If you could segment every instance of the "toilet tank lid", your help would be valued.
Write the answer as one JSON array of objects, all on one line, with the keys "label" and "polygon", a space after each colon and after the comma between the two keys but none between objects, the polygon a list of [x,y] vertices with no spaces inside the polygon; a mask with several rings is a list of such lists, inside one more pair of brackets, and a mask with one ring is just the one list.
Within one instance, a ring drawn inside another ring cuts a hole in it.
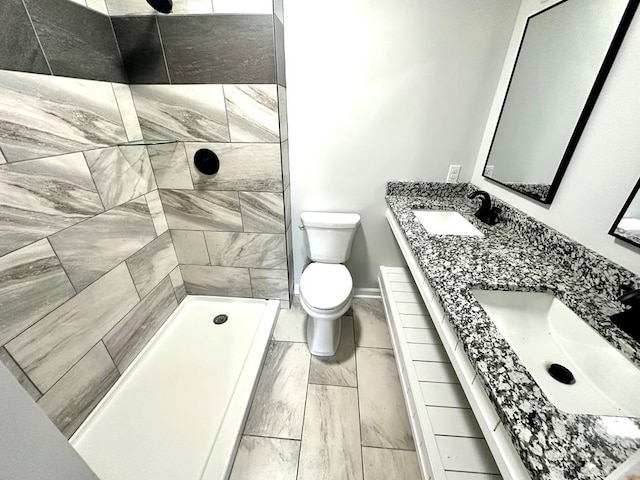
[{"label": "toilet tank lid", "polygon": [[311,227],[338,228],[354,228],[360,223],[360,216],[355,213],[320,212],[305,211],[301,213],[301,218],[303,225]]}]

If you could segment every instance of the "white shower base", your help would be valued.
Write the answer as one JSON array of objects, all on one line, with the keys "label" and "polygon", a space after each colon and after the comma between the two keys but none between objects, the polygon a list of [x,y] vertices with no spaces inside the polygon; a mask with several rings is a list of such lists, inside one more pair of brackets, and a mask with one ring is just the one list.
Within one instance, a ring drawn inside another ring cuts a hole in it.
[{"label": "white shower base", "polygon": [[[69,441],[101,480],[221,480],[228,476],[278,312],[279,301],[191,296],[184,300]],[[228,314],[229,320],[221,325],[214,325],[213,318],[221,313]]]}]

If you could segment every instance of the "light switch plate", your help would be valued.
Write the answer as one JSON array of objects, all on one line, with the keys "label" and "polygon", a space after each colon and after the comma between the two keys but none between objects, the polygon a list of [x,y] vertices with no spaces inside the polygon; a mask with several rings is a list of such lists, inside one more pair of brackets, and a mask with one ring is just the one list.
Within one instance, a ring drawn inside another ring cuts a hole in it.
[{"label": "light switch plate", "polygon": [[448,173],[446,182],[449,183],[457,183],[460,173],[461,169],[461,165],[450,165]]}]

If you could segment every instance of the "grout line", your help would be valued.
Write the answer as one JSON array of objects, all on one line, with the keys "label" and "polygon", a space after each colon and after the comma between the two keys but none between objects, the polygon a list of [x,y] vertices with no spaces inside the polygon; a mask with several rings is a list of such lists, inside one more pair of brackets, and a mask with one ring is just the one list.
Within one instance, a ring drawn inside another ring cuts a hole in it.
[{"label": "grout line", "polygon": [[309,392],[309,379],[311,367],[311,359],[312,355],[309,353],[309,368],[307,374],[307,385],[305,398],[305,402],[303,412],[303,419],[301,432],[300,439],[300,451],[298,456],[298,460],[296,468],[296,479],[298,479],[301,459],[302,447],[302,443],[304,436],[304,427],[306,423],[307,417],[307,411]]},{"label": "grout line", "polygon": [[51,75],[53,76],[54,74],[53,70],[46,54],[38,33],[33,22],[31,15],[26,5],[25,0],[21,0],[26,13],[36,38],[39,46]]},{"label": "grout line", "polygon": [[43,395],[42,391],[38,388],[34,382],[29,376],[27,373],[17,361],[6,348],[7,347],[3,346],[1,348],[3,348],[6,353],[9,357],[14,363],[27,380],[30,382],[33,387],[40,395],[41,396]]},{"label": "grout line", "polygon": [[169,84],[172,84],[166,56],[164,44],[158,20],[158,16],[156,14],[155,17],[155,21],[158,34],[164,61],[165,69],[166,71]]},{"label": "grout line", "polygon": [[[118,52],[118,57],[120,60],[120,64],[123,74],[127,81],[127,82],[123,84],[128,86],[131,84],[128,73],[125,66],[123,57],[118,40],[112,20],[111,16],[107,14],[107,17],[110,25],[114,43]],[[119,82],[111,82],[114,83],[121,83]]]},{"label": "grout line", "polygon": [[353,326],[354,356],[355,368],[357,388],[356,389],[357,400],[358,416],[359,430],[360,438],[361,468],[361,472],[364,479],[364,454],[363,447],[364,449],[362,430],[362,421],[360,405],[361,405],[360,398],[360,389],[361,383],[358,375],[357,356],[357,348],[355,340],[356,332],[355,323],[355,318],[354,320]]},{"label": "grout line", "polygon": [[[229,143],[236,143],[231,141],[231,134],[229,118],[229,109],[227,103],[227,99],[224,84],[221,84],[221,87],[223,96],[223,100],[225,108],[225,114],[227,130],[229,141]],[[235,86],[232,84],[228,84],[228,86]]]},{"label": "grout line", "polygon": [[[102,343],[110,358],[113,363],[115,370],[120,374],[118,375],[122,375],[123,372],[120,371],[116,362],[113,356],[104,341],[104,336],[103,336],[98,343]],[[110,331],[123,320],[121,319]]]},{"label": "grout line", "polygon": [[363,445],[365,444],[362,445],[363,448],[368,448],[382,450],[390,450],[404,452],[417,452],[417,450],[415,449],[406,449],[394,447],[386,447]]}]

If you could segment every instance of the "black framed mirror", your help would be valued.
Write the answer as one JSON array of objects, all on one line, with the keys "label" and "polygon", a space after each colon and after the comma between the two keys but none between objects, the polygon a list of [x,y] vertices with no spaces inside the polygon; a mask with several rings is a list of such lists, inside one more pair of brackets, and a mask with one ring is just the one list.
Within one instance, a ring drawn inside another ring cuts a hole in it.
[{"label": "black framed mirror", "polygon": [[629,243],[640,248],[640,194],[638,193],[640,189],[640,179],[636,184],[609,231],[610,235]]},{"label": "black framed mirror", "polygon": [[530,16],[527,20],[512,73],[483,172],[485,178],[544,204],[550,204],[553,199],[583,130],[640,0],[564,0]]}]

